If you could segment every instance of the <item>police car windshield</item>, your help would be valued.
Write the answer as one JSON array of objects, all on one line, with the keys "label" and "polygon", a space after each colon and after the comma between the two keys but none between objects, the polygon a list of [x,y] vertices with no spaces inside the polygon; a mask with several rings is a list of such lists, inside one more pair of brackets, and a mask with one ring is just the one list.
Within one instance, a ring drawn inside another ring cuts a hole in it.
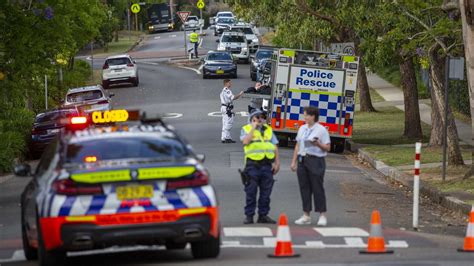
[{"label": "police car windshield", "polygon": [[129,159],[133,158],[152,159],[177,159],[185,157],[189,155],[188,151],[182,143],[175,139],[164,137],[160,138],[144,137],[139,138],[135,137],[128,137],[124,138],[96,139],[77,142],[68,145],[66,156],[67,163],[83,163],[86,157],[95,156],[97,161]]},{"label": "police car windshield", "polygon": [[79,102],[92,100],[99,99],[103,97],[102,91],[100,90],[91,90],[89,91],[85,91],[81,92],[71,93],[67,95],[67,101],[70,102]]},{"label": "police car windshield", "polygon": [[225,24],[232,24],[234,23],[234,19],[230,18],[221,17],[218,19],[218,23]]},{"label": "police car windshield", "polygon": [[233,31],[242,32],[242,33],[250,35],[250,34],[254,34],[253,30],[252,29],[247,27],[248,28],[237,28],[233,29]]},{"label": "police car windshield", "polygon": [[236,43],[240,42],[241,43],[246,42],[245,38],[243,36],[231,35],[224,35],[222,38],[222,42],[229,42]]},{"label": "police car windshield", "polygon": [[272,56],[272,51],[258,51],[256,55],[257,60],[258,59],[262,59],[269,58]]},{"label": "police car windshield", "polygon": [[210,53],[207,59],[210,60],[216,61],[221,60],[233,60],[231,56],[227,53]]}]

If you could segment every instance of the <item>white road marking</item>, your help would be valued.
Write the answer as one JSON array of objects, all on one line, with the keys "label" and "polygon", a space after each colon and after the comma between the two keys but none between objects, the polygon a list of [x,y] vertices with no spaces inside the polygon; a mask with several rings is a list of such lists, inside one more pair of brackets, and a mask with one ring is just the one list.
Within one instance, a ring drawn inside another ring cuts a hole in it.
[{"label": "white road marking", "polygon": [[142,64],[153,65],[159,65],[159,63],[153,62],[145,62],[137,61],[138,64]]},{"label": "white road marking", "polygon": [[158,36],[153,38],[156,39],[154,40],[159,39],[161,38],[161,36]]},{"label": "white road marking", "polygon": [[178,118],[183,117],[183,114],[179,113],[166,113],[161,117],[163,118],[170,119],[174,119]]},{"label": "white road marking", "polygon": [[169,38],[174,38],[178,36],[174,34],[169,36],[171,37]]},{"label": "white road marking", "polygon": [[408,248],[409,246],[407,242],[402,240],[392,240],[387,242],[389,243],[385,246],[388,248]]},{"label": "white road marking", "polygon": [[[208,113],[208,116],[215,117],[222,117],[222,113],[219,111],[215,112]],[[248,112],[244,111],[237,111],[239,112],[235,112],[235,114],[238,114],[242,116],[243,117],[248,117]]]},{"label": "white road marking", "polygon": [[179,66],[177,67],[181,68],[193,71],[197,73],[199,75],[203,74],[198,70],[190,67]]},{"label": "white road marking", "polygon": [[10,259],[0,259],[0,263],[4,263],[17,262],[26,261],[26,256],[25,258],[24,251],[22,250],[15,250]]},{"label": "white road marking", "polygon": [[267,237],[263,238],[263,245],[267,247],[275,247],[277,243],[277,238],[273,237]]},{"label": "white road marking", "polygon": [[262,227],[225,227],[223,230],[225,236],[228,237],[264,237],[273,236],[273,234],[270,228]]},{"label": "white road marking", "polygon": [[350,227],[334,227],[330,228],[313,228],[314,230],[320,234],[325,237],[346,237],[344,236],[351,237],[368,237],[369,233],[363,229]]}]

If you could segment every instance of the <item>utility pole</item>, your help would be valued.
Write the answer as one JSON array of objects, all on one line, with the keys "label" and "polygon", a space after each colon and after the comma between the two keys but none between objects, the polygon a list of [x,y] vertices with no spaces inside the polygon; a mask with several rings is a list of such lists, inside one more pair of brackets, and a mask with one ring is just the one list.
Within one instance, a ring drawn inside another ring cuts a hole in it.
[{"label": "utility pole", "polygon": [[[470,102],[471,117],[472,129],[472,137],[474,141],[474,0],[459,0],[459,4],[461,13],[462,23],[462,29],[463,33],[464,45],[466,63],[467,71],[466,69],[469,90]],[[474,175],[474,171],[473,164],[471,164],[471,171],[464,178],[468,178]],[[474,159],[474,149],[471,157]]]},{"label": "utility pole", "polygon": [[175,11],[174,4],[174,0],[169,0],[170,12],[171,13],[170,15],[173,25],[174,23],[174,17]]}]

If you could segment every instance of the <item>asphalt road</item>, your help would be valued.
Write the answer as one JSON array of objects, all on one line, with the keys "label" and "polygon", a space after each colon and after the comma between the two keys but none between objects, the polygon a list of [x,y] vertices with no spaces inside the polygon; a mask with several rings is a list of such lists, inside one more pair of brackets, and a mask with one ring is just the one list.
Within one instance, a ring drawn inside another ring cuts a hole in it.
[{"label": "asphalt road", "polygon": [[[289,219],[293,242],[296,251],[302,257],[291,259],[269,259],[266,255],[273,252],[277,226],[256,224],[248,226],[242,225],[243,215],[244,193],[237,170],[242,166],[242,144],[224,144],[220,143],[221,117],[216,114],[220,109],[219,94],[222,89],[222,79],[203,80],[197,70],[179,68],[168,64],[163,60],[152,57],[138,60],[141,82],[138,88],[123,86],[111,87],[115,94],[114,103],[115,108],[142,109],[151,114],[165,114],[167,122],[174,126],[193,146],[196,151],[206,155],[206,164],[211,174],[211,181],[217,190],[220,207],[220,217],[223,230],[223,248],[219,258],[212,260],[193,260],[188,249],[181,251],[166,251],[159,247],[133,247],[125,249],[111,249],[94,253],[72,253],[71,265],[151,265],[194,264],[198,265],[317,264],[342,265],[346,264],[367,265],[472,265],[474,254],[457,253],[455,249],[462,245],[466,222],[465,217],[460,217],[422,199],[420,232],[411,231],[411,201],[409,189],[399,188],[398,184],[392,184],[367,167],[359,163],[353,155],[330,154],[327,159],[327,169],[325,184],[328,201],[328,228],[316,228],[317,215],[313,215],[314,225],[297,226],[292,223],[301,215],[301,203],[296,177],[289,167],[292,150],[288,148],[281,148],[282,167],[274,187],[270,215],[277,220],[279,213],[286,213]],[[0,179],[0,265],[36,265],[25,261],[21,249],[19,196],[28,179],[5,176]],[[385,240],[394,251],[394,255],[361,255],[357,252],[366,244],[369,228],[370,214],[373,209],[381,210]],[[167,51],[172,52],[182,50],[182,32],[150,35],[135,52],[146,52],[156,54]],[[248,120],[244,115],[248,101],[242,98],[235,103],[237,115],[232,133],[233,139],[238,139],[240,129]],[[236,93],[252,85],[249,76],[249,65],[238,65],[239,78],[234,80],[232,90]],[[215,36],[204,37],[203,50],[215,49]],[[97,59],[95,67],[100,67],[101,62]]]}]

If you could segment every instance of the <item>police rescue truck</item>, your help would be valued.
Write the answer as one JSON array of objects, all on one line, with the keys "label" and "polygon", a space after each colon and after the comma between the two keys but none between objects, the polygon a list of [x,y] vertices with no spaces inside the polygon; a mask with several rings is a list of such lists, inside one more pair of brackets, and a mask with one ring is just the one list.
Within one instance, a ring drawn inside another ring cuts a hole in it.
[{"label": "police rescue truck", "polygon": [[319,122],[328,129],[331,137],[331,151],[341,153],[344,149],[346,140],[352,137],[355,106],[355,98],[358,74],[359,58],[355,56],[312,51],[285,49],[278,49],[274,51],[271,81],[272,91],[268,109],[271,114],[271,124],[272,128],[279,138],[281,144],[285,145],[288,141],[295,138],[298,128],[304,124],[303,108],[307,106],[314,106],[319,108],[320,112]]}]

